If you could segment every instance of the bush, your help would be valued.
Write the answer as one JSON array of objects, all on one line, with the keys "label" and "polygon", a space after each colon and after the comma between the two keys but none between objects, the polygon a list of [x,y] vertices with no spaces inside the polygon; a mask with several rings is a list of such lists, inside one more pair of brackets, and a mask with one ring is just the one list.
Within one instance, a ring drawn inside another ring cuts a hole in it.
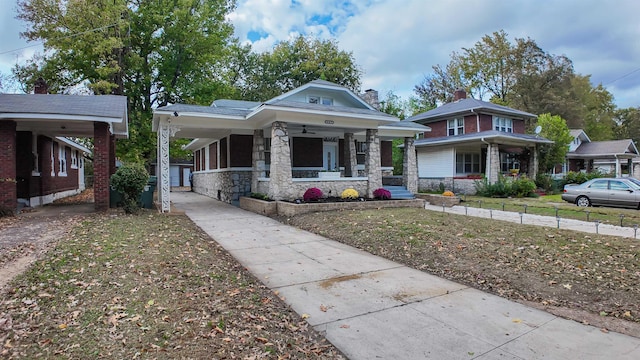
[{"label": "bush", "polygon": [[344,190],[341,195],[341,198],[344,199],[356,199],[359,197],[359,193],[354,189],[350,188],[345,190]]},{"label": "bush", "polygon": [[541,189],[548,193],[553,193],[558,189],[554,189],[554,185],[553,178],[548,174],[537,174],[535,181],[536,186]]},{"label": "bush", "polygon": [[498,181],[493,184],[489,184],[486,178],[475,182],[474,186],[475,186],[477,195],[487,197],[530,197],[534,195],[534,191],[536,188],[535,182],[525,177],[523,177],[516,179],[506,178],[503,176],[499,176]]},{"label": "bush", "polygon": [[313,187],[315,188],[310,188],[306,190],[303,196],[303,200],[306,202],[315,201],[317,201],[323,197],[323,193],[320,189]]},{"label": "bush", "polygon": [[141,207],[139,198],[144,188],[148,183],[149,175],[145,168],[139,164],[129,164],[121,166],[111,177],[110,182],[111,186],[117,191],[121,193],[123,197],[123,207],[126,213],[130,214],[138,212]]},{"label": "bush", "polygon": [[250,197],[253,198],[267,201],[271,200],[267,194],[260,193],[256,193],[252,192],[251,194],[250,192]]},{"label": "bush", "polygon": [[594,171],[589,173],[583,172],[577,172],[569,171],[564,178],[563,186],[567,184],[580,184],[592,179],[610,176],[613,177],[613,175],[600,172],[601,171]]},{"label": "bush", "polygon": [[387,200],[391,199],[391,193],[387,190],[383,188],[377,188],[373,193],[374,198],[381,200]]}]

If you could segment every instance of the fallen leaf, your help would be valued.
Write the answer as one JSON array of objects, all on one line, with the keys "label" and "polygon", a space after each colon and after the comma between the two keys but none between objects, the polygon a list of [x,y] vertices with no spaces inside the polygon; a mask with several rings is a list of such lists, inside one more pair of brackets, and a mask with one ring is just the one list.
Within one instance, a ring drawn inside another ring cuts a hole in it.
[{"label": "fallen leaf", "polygon": [[306,314],[303,314],[301,315],[302,319],[306,319],[310,317],[310,315],[305,313]]},{"label": "fallen leaf", "polygon": [[339,327],[342,328],[346,329],[350,328],[350,325],[344,324]]},{"label": "fallen leaf", "polygon": [[320,306],[320,310],[323,312],[327,312],[327,310],[328,310],[326,306],[321,304]]},{"label": "fallen leaf", "polygon": [[63,329],[63,330],[67,328],[67,324],[59,324],[58,327],[59,329]]},{"label": "fallen leaf", "polygon": [[518,318],[516,318],[512,319],[512,322],[515,323],[521,323],[522,321],[522,320]]}]

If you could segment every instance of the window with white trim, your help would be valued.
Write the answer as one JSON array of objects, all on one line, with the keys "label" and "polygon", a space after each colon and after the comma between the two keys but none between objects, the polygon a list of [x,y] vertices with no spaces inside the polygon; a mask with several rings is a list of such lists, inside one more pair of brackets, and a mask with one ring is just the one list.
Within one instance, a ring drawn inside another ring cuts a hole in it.
[{"label": "window with white trim", "polygon": [[72,150],[71,153],[71,169],[77,169],[78,167],[78,151],[76,150]]},{"label": "window with white trim", "polygon": [[333,99],[328,97],[314,96],[308,96],[307,101],[312,104],[332,105],[333,105]]},{"label": "window with white trim", "polygon": [[34,133],[32,135],[32,176],[40,176],[39,160],[38,147],[38,135]]},{"label": "window with white trim", "polygon": [[513,131],[513,120],[509,118],[500,117],[496,116],[493,116],[493,129],[497,131],[512,133]]},{"label": "window with white trim", "polygon": [[501,167],[501,171],[507,173],[507,172],[511,172],[511,170],[518,170],[519,172],[520,167],[520,163],[517,157],[517,154],[509,153],[500,153]]},{"label": "window with white trim", "polygon": [[63,144],[58,144],[58,157],[59,169],[58,176],[67,176],[67,169],[66,150],[66,146],[62,145]]},{"label": "window with white trim", "polygon": [[464,119],[462,118],[457,118],[453,119],[449,119],[447,122],[448,136],[460,135],[464,134]]},{"label": "window with white trim", "polygon": [[476,153],[456,153],[456,174],[480,174],[480,154]]},{"label": "window with white trim", "polygon": [[270,164],[271,160],[271,153],[270,155],[271,149],[271,139],[269,136],[268,138],[264,138],[264,152],[265,164],[268,165]]}]

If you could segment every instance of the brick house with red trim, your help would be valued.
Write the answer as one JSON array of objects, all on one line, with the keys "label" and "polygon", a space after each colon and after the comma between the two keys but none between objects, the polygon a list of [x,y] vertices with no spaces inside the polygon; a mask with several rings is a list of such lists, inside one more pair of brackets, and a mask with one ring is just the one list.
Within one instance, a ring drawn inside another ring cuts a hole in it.
[{"label": "brick house with red trim", "polygon": [[115,139],[128,137],[127,112],[127,97],[110,95],[98,96],[87,96],[47,94],[46,86],[36,86],[36,94],[0,94],[0,146],[3,150],[0,154],[0,206],[9,209],[17,209],[19,200],[31,206],[39,206],[53,201],[54,199],[76,193],[84,186],[81,177],[84,165],[83,158],[90,150],[66,138],[94,138],[93,156],[95,209],[99,211],[107,210],[109,206],[109,177],[115,170]]}]

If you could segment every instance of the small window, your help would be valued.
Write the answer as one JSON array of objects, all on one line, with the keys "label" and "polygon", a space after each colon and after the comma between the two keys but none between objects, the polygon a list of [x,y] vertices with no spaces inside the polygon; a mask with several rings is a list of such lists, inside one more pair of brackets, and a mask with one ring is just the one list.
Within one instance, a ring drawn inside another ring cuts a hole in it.
[{"label": "small window", "polygon": [[513,120],[509,118],[500,117],[494,116],[493,119],[493,124],[494,130],[504,132],[512,133],[513,131]]},{"label": "small window", "polygon": [[450,119],[447,121],[448,133],[449,136],[460,135],[464,134],[464,119],[462,118],[457,118],[455,119]]},{"label": "small window", "polygon": [[308,103],[315,104],[329,105],[333,105],[333,99],[328,97],[312,96],[308,96],[307,101],[308,99]]},{"label": "small window", "polygon": [[356,153],[358,154],[362,154],[366,153],[367,146],[366,142],[364,142],[356,141]]},{"label": "small window", "polygon": [[312,104],[319,104],[320,102],[320,97],[316,96],[309,96],[308,98],[308,102]]},{"label": "small window", "polygon": [[322,97],[321,99],[321,103],[324,105],[333,105],[333,100],[332,98],[328,98]]}]

